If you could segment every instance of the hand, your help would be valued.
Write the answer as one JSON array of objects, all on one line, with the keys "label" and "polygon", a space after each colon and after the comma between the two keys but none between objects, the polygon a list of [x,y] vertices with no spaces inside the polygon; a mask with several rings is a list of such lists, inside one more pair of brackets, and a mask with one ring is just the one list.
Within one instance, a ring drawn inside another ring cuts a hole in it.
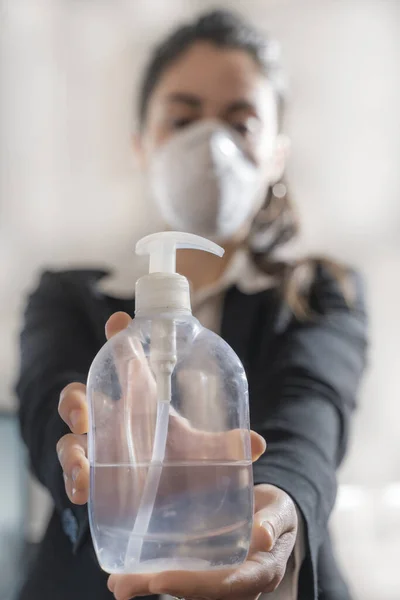
[{"label": "hand", "polygon": [[[60,394],[59,413],[62,418],[69,426],[72,433],[62,436],[57,445],[57,452],[64,474],[65,486],[68,497],[74,504],[83,504],[87,502],[89,490],[89,464],[87,458],[87,451],[86,434],[88,430],[88,410],[86,400],[86,387],[80,383],[70,383]],[[233,459],[242,452],[242,436],[240,430],[217,433],[210,433],[194,429],[187,420],[171,410],[170,421],[170,432],[168,442],[169,457],[179,458],[179,453],[185,456],[197,453],[204,447],[211,448],[213,456],[218,457],[218,454],[225,456],[228,448],[229,454]],[[130,323],[131,319],[126,313],[115,313],[106,324],[106,335],[108,339],[121,331]],[[257,460],[265,450],[266,444],[262,437],[251,431],[251,443],[252,461]],[[145,360],[144,367],[140,372],[146,376],[141,380],[147,387],[147,394],[155,384]]]},{"label": "hand", "polygon": [[276,590],[283,577],[297,536],[297,515],[294,503],[288,495],[280,489],[270,485],[259,485],[254,488],[255,502],[255,511],[251,545],[247,560],[239,568],[214,571],[173,571],[147,575],[110,575],[108,582],[108,587],[117,600],[128,600],[136,596],[154,594],[167,594],[188,600],[194,598],[212,600],[256,600],[261,593],[268,593]]}]

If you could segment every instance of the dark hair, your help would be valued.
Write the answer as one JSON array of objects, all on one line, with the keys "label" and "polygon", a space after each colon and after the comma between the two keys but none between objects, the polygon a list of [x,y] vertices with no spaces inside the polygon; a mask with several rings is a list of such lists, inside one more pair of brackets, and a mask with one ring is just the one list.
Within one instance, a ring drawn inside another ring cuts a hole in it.
[{"label": "dark hair", "polygon": [[282,70],[279,60],[279,47],[275,41],[270,40],[239,15],[229,11],[217,10],[204,14],[191,23],[181,26],[170,34],[163,42],[156,47],[145,70],[139,98],[139,122],[143,124],[146,118],[148,103],[153,91],[165,71],[196,42],[207,41],[221,48],[241,49],[251,55],[260,68],[268,77],[276,93],[280,114],[282,114],[284,97]]},{"label": "dark hair", "polygon": [[[153,92],[164,72],[196,42],[207,41],[221,48],[241,49],[251,55],[271,84],[276,97],[278,114],[278,124],[282,129],[286,95],[286,89],[278,44],[260,31],[241,16],[230,11],[216,10],[207,13],[173,31],[163,42],[156,47],[145,70],[139,97],[139,123],[143,126],[146,120],[149,101]],[[249,239],[249,246],[253,260],[260,269],[278,278],[287,301],[298,317],[308,315],[309,295],[317,264],[322,263],[341,278],[341,268],[329,261],[309,259],[293,264],[287,262],[274,260],[273,254],[276,249],[293,238],[298,233],[298,222],[290,198],[286,182],[282,180],[269,187],[263,207],[255,217]]]}]

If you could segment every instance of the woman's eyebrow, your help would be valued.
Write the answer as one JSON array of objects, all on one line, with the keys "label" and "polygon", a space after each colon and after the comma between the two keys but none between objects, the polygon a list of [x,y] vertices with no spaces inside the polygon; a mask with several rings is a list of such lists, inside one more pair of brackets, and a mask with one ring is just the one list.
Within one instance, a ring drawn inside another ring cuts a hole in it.
[{"label": "woman's eyebrow", "polygon": [[203,102],[201,98],[194,94],[182,92],[175,92],[167,95],[167,101],[170,103],[175,103],[184,104],[193,108],[200,108]]},{"label": "woman's eyebrow", "polygon": [[257,116],[257,110],[255,104],[248,100],[244,99],[236,100],[229,104],[225,112],[230,115],[233,113],[241,111],[246,111],[251,113]]}]

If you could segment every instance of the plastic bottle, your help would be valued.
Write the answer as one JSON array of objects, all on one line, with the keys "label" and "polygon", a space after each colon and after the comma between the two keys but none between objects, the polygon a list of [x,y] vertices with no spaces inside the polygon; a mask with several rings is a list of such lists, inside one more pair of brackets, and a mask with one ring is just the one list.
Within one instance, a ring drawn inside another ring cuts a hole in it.
[{"label": "plastic bottle", "polygon": [[108,573],[144,573],[168,570],[201,570],[233,567],[243,562],[248,552],[253,516],[253,495],[247,383],[243,367],[233,350],[217,335],[203,327],[191,312],[188,280],[175,272],[176,248],[195,248],[222,256],[224,250],[212,242],[191,234],[172,232],[164,232],[148,236],[137,243],[136,253],[150,255],[150,273],[136,281],[135,318],[129,326],[106,343],[94,359],[88,378],[89,427],[88,450],[91,471],[90,480],[89,515],[92,538],[99,563]]}]

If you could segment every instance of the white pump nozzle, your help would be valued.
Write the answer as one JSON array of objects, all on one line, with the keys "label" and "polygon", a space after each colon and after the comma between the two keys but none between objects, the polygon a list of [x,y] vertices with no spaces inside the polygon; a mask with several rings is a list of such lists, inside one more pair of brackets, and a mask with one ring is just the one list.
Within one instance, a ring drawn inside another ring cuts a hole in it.
[{"label": "white pump nozzle", "polygon": [[176,249],[194,249],[203,250],[216,255],[222,257],[225,250],[213,242],[202,237],[193,234],[181,232],[161,232],[146,236],[137,242],[136,247],[136,253],[139,255],[149,254],[150,258],[149,273],[176,273]]},{"label": "white pump nozzle", "polygon": [[224,253],[224,249],[212,242],[199,236],[182,232],[161,232],[144,237],[137,242],[136,249],[136,254],[150,256],[149,274],[142,277],[136,282],[136,306],[135,311],[136,315],[168,310],[191,311],[189,285],[186,278],[176,273],[176,250],[185,248],[190,249],[197,249],[207,251],[221,257]]}]

